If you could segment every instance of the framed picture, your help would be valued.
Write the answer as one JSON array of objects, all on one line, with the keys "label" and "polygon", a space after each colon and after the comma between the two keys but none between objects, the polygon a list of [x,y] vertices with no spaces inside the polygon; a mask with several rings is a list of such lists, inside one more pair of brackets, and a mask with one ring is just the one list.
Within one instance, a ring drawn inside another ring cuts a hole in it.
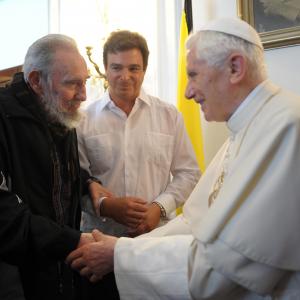
[{"label": "framed picture", "polygon": [[9,84],[12,78],[15,73],[23,71],[22,70],[22,65],[18,65],[20,66],[17,66],[2,70],[0,70],[0,87],[4,87]]},{"label": "framed picture", "polygon": [[300,44],[300,0],[291,0],[287,1],[281,0],[237,0],[238,14],[241,19],[246,21],[258,31],[260,35],[265,49],[272,48],[283,47]]}]

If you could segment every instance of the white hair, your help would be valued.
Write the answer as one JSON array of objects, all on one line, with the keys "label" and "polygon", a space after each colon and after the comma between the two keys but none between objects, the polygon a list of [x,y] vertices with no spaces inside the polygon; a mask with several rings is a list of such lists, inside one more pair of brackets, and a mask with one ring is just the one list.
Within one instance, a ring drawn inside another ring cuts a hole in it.
[{"label": "white hair", "polygon": [[[61,111],[58,97],[53,91],[51,77],[53,64],[54,66],[55,53],[60,50],[66,50],[66,51],[79,53],[75,40],[65,35],[59,34],[49,34],[39,39],[30,46],[25,57],[23,68],[25,82],[28,82],[28,77],[31,71],[39,71],[41,76],[41,84],[44,90],[43,95],[40,95],[40,102],[47,114],[48,121],[51,123],[58,123],[62,124],[68,128],[75,128],[78,124],[81,117],[80,110],[73,113],[69,113]],[[69,101],[70,106],[77,103],[73,101]]]},{"label": "white hair", "polygon": [[59,34],[49,34],[34,42],[29,48],[25,57],[23,68],[24,75],[25,81],[28,81],[28,77],[30,72],[34,70],[36,71],[40,71],[44,80],[46,80],[49,76],[51,74],[54,56],[56,52],[61,49],[65,49],[78,52],[77,44],[74,39],[65,35]]},{"label": "white hair", "polygon": [[249,76],[254,79],[259,78],[266,79],[267,75],[264,57],[264,51],[254,44],[235,36],[220,32],[207,30],[205,31],[199,31],[191,35],[186,42],[186,47],[189,51],[196,46],[196,58],[205,60],[208,65],[218,68],[222,68],[227,57],[234,51],[238,51],[244,54],[248,60],[250,65],[249,72]]}]

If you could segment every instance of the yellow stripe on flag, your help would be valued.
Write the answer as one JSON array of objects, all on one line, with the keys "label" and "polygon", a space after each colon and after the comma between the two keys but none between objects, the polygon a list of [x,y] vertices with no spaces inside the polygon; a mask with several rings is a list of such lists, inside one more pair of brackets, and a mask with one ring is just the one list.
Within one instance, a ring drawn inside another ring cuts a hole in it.
[{"label": "yellow stripe on flag", "polygon": [[201,126],[201,120],[200,115],[199,104],[197,104],[193,101],[185,98],[185,89],[187,84],[186,63],[186,57],[185,42],[188,35],[185,12],[183,11],[181,20],[180,35],[179,59],[178,74],[178,87],[177,104],[178,110],[182,113],[184,120],[185,125],[187,132],[192,144],[196,155],[197,161],[201,171],[204,172],[205,168],[204,152],[203,147],[203,140]]}]

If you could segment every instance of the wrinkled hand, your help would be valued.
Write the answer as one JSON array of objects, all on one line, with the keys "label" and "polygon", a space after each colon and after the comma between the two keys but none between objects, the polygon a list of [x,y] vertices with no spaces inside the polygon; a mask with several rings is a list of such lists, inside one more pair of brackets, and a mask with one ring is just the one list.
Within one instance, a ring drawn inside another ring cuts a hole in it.
[{"label": "wrinkled hand", "polygon": [[129,228],[129,233],[131,237],[134,237],[150,231],[157,227],[159,223],[160,219],[160,208],[155,204],[148,204],[147,207],[146,218],[139,225],[134,228]]},{"label": "wrinkled hand", "polygon": [[140,224],[145,221],[146,217],[147,207],[147,202],[139,198],[133,197],[122,197],[118,198],[113,197],[106,199],[102,202],[101,210],[102,216],[106,216],[112,218],[117,222],[122,224],[128,227],[136,227]]},{"label": "wrinkled hand", "polygon": [[90,243],[95,242],[95,240],[92,234],[93,233],[81,233],[80,239],[78,244],[77,247],[78,248],[79,248],[85,245]]},{"label": "wrinkled hand", "polygon": [[111,236],[103,234],[97,230],[93,230],[92,235],[96,242],[87,244],[75,250],[68,255],[66,262],[71,265],[72,268],[79,271],[80,275],[87,277],[91,282],[95,282],[100,280],[105,275],[113,270],[113,266],[114,250],[118,238]]},{"label": "wrinkled hand", "polygon": [[107,189],[97,182],[91,182],[88,187],[89,193],[92,203],[94,211],[98,217],[100,216],[99,199],[100,198],[105,196],[108,197],[113,197],[113,193],[111,192]]}]

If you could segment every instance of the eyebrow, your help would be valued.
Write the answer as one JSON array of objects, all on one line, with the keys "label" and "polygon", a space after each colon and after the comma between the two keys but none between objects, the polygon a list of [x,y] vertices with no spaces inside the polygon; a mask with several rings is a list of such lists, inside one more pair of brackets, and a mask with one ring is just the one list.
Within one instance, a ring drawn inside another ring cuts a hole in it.
[{"label": "eyebrow", "polygon": [[111,63],[110,66],[115,66],[130,67],[138,67],[142,68],[143,67],[139,64],[131,64],[127,66],[122,65],[124,64],[116,63]]}]

